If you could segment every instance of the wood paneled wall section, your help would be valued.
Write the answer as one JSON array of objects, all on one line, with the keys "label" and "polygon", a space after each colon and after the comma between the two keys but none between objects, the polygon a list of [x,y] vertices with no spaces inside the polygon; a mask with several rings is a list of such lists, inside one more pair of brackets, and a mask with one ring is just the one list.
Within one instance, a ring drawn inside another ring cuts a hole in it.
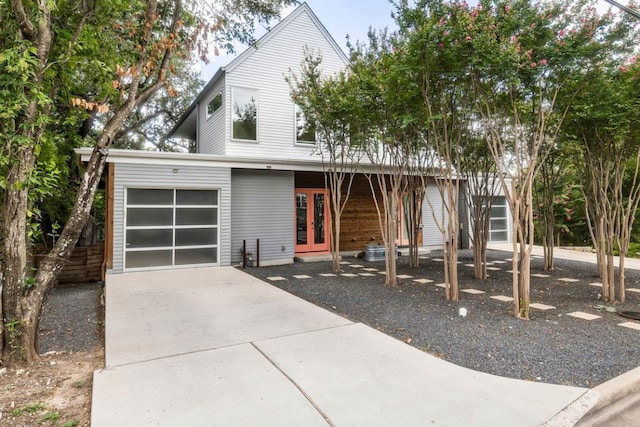
[{"label": "wood paneled wall section", "polygon": [[[348,251],[365,250],[365,245],[372,243],[383,244],[379,223],[378,216],[368,180],[362,175],[357,175],[354,180],[349,198],[341,219],[341,228],[340,251]],[[295,188],[325,188],[324,173],[315,172],[295,172]],[[346,192],[347,181],[345,177],[344,188]]]},{"label": "wood paneled wall section", "polygon": [[[97,281],[102,279],[102,267],[105,251],[104,245],[100,245],[89,247],[75,247],[67,263],[64,265],[58,278],[58,283],[62,284],[73,283],[83,283]],[[49,250],[41,245],[36,245],[34,258],[37,266],[38,262]]]},{"label": "wood paneled wall section", "polygon": [[[341,228],[340,251],[346,251],[365,250],[365,246],[372,243],[379,244],[383,243],[376,206],[373,199],[369,182],[363,175],[357,175],[354,180],[352,187],[350,196],[342,215]],[[380,193],[377,196],[379,203],[382,203]],[[374,188],[378,186],[374,180]]]}]

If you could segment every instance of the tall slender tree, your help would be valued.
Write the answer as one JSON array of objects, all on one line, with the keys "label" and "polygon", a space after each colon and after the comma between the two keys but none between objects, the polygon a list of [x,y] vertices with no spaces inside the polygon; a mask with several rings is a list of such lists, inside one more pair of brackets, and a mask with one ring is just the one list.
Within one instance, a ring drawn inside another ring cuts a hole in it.
[{"label": "tall slender tree", "polygon": [[[640,128],[638,124],[640,97],[637,90],[637,81],[640,75],[640,68],[634,57],[623,64],[603,63],[590,74],[590,91],[585,91],[576,101],[570,124],[567,128],[567,134],[572,136],[579,142],[582,149],[582,184],[592,231],[592,239],[598,258],[603,286],[602,294],[605,301],[625,300],[625,284],[624,263],[631,239],[631,233],[640,201],[640,178],[639,174],[640,150]],[[619,256],[618,292],[616,288],[614,257],[616,249]]]},{"label": "tall slender tree", "polygon": [[335,76],[323,76],[321,70],[321,57],[309,52],[301,65],[300,76],[295,72],[286,77],[291,87],[292,98],[302,111],[306,120],[315,127],[318,143],[315,153],[321,156],[325,173],[326,185],[330,193],[330,242],[332,257],[332,268],[335,273],[341,272],[340,253],[341,217],[349,199],[353,182],[362,154],[359,142],[361,115],[359,111],[361,107],[346,70]]},{"label": "tall slender tree", "polygon": [[[259,2],[224,0],[216,3],[190,2],[186,5],[180,0],[151,0],[144,2],[112,1],[13,1],[0,3],[0,20],[3,24],[0,34],[0,140],[3,196],[2,223],[4,270],[2,294],[2,334],[0,348],[3,363],[28,363],[38,359],[37,331],[41,310],[48,291],[69,256],[88,217],[111,144],[131,114],[161,90],[172,91],[173,60],[197,52],[206,58],[208,45],[205,33],[215,49],[236,39],[248,40],[256,21],[264,21],[276,16],[280,7],[294,1],[278,0]],[[57,137],[56,126],[75,124],[80,127],[88,115],[95,112],[103,118],[94,135],[85,137],[81,142],[94,147],[78,189],[74,207],[55,245],[34,270],[29,264],[30,195],[39,190],[36,172],[43,147],[54,145]]]}]

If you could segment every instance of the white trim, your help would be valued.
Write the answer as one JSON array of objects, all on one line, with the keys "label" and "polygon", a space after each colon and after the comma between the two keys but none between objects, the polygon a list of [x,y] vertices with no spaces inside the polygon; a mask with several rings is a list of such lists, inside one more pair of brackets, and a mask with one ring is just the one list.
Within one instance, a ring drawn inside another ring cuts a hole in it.
[{"label": "white trim", "polygon": [[[143,165],[154,165],[172,167],[215,167],[245,169],[260,169],[290,171],[311,171],[324,172],[321,155],[308,156],[312,160],[290,159],[276,159],[243,157],[194,153],[185,153],[116,149],[110,149],[107,159],[108,163],[117,163]],[[78,154],[83,162],[89,161],[93,149],[89,147],[75,149],[76,154]],[[378,168],[362,163],[358,167],[358,173],[378,173]]]}]

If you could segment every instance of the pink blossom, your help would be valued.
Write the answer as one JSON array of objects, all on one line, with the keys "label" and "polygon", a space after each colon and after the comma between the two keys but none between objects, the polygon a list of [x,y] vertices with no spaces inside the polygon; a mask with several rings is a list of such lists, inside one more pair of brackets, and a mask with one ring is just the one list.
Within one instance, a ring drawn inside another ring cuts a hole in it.
[{"label": "pink blossom", "polygon": [[535,62],[533,62],[530,64],[532,68],[536,68],[537,67],[537,63]]},{"label": "pink blossom", "polygon": [[629,71],[628,67],[624,66],[622,66],[621,65],[620,70],[623,73],[627,73]]},{"label": "pink blossom", "polygon": [[469,41],[473,38],[469,35],[467,35],[466,38],[467,41]]},{"label": "pink blossom", "polygon": [[547,64],[547,59],[545,59],[543,58],[540,62],[541,66],[542,64],[543,66]]},{"label": "pink blossom", "polygon": [[566,30],[562,30],[558,32],[558,37],[564,37],[566,34]]},{"label": "pink blossom", "polygon": [[517,41],[517,37],[514,35],[512,35],[510,39],[511,44],[512,43],[515,43]]},{"label": "pink blossom", "polygon": [[443,47],[444,49],[444,43],[440,42],[438,45],[438,47],[442,49]]},{"label": "pink blossom", "polygon": [[512,8],[508,5],[507,4],[504,8],[505,12],[510,12],[508,11]]},{"label": "pink blossom", "polygon": [[445,30],[443,33],[443,36],[446,36],[444,37],[448,36],[449,32],[449,30]]},{"label": "pink blossom", "polygon": [[476,18],[478,15],[478,10],[476,9],[471,12],[471,17]]}]

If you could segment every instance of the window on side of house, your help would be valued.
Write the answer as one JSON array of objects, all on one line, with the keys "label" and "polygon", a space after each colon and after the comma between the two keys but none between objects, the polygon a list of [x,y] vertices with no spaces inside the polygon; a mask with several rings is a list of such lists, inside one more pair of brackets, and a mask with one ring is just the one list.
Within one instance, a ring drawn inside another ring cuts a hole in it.
[{"label": "window on side of house", "polygon": [[296,138],[296,143],[301,144],[315,144],[317,139],[316,134],[316,128],[315,124],[307,120],[301,108],[296,104],[295,107],[295,116]]},{"label": "window on side of house", "polygon": [[257,119],[258,91],[255,89],[236,87],[232,87],[232,138],[239,140],[257,141]]},{"label": "window on side of house", "polygon": [[496,196],[492,202],[490,222],[490,231],[489,242],[504,242],[508,241],[509,234],[508,229],[508,210],[505,196]]},{"label": "window on side of house", "polygon": [[216,94],[208,104],[207,107],[207,117],[209,117],[219,110],[222,105],[223,100],[222,99],[222,91],[221,91]]}]

